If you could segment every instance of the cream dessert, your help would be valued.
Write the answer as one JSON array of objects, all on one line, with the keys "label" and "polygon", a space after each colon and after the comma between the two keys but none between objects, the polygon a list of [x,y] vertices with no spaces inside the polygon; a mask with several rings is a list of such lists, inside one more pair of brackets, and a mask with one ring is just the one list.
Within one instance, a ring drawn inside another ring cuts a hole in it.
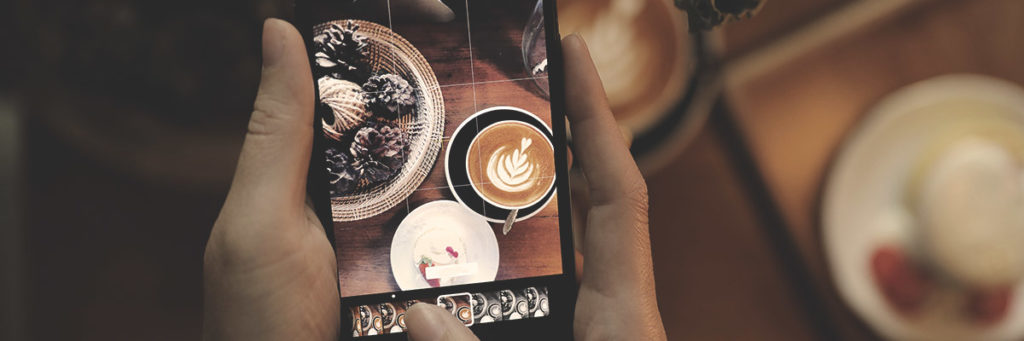
[{"label": "cream dessert", "polygon": [[922,245],[929,258],[945,273],[962,282],[983,287],[992,287],[1014,282],[1024,276],[1024,217],[1024,168],[1019,157],[1001,144],[982,137],[964,137],[954,142],[934,160],[921,180],[916,202],[922,237]]},{"label": "cream dessert", "polygon": [[[414,245],[413,260],[429,285],[433,287],[452,285],[455,278],[462,275],[471,274],[473,269],[466,269],[466,267],[452,267],[456,265],[466,263],[465,250],[465,244],[458,234],[449,229],[441,228],[435,228],[422,234]],[[432,271],[438,269],[443,269],[448,271]]]}]

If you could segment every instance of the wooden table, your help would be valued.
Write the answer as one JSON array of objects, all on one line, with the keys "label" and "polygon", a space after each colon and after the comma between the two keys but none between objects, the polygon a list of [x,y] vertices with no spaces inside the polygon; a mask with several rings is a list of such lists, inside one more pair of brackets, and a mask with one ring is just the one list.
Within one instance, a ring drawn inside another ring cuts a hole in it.
[{"label": "wooden table", "polygon": [[[405,202],[379,215],[359,221],[334,224],[342,296],[352,296],[400,291],[391,271],[390,248],[395,229],[409,213],[424,204],[438,200],[456,200],[446,179],[444,157],[449,140],[456,128],[474,113],[493,106],[508,105],[518,107],[535,114],[551,127],[550,103],[524,68],[521,48],[522,32],[534,6],[531,1],[492,2],[472,6],[467,13],[464,1],[447,1],[457,16],[452,22],[433,24],[393,21],[392,28],[419,49],[435,72],[445,101],[446,117],[441,149],[430,172],[418,190],[412,193]],[[559,274],[562,269],[558,228],[557,196],[534,217],[516,223],[509,235],[502,235],[500,223],[490,223],[497,238],[500,257],[496,280],[523,278]]]}]

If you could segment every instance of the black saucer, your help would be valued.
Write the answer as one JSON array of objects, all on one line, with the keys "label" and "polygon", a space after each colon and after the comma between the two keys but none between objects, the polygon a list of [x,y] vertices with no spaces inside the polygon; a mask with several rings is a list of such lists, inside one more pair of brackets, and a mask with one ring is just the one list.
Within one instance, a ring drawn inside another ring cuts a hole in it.
[{"label": "black saucer", "polygon": [[[485,201],[470,185],[470,179],[465,165],[469,147],[475,136],[489,126],[502,121],[517,121],[536,127],[547,139],[552,146],[553,136],[550,128],[540,119],[522,109],[512,107],[500,106],[484,109],[471,116],[460,124],[453,134],[446,149],[445,160],[446,177],[450,188],[456,199],[464,206],[483,216],[491,222],[503,223],[510,213],[510,210],[495,206]],[[519,211],[516,221],[520,221],[531,217],[547,205],[556,191],[556,186],[552,186],[542,199],[535,204]]]}]

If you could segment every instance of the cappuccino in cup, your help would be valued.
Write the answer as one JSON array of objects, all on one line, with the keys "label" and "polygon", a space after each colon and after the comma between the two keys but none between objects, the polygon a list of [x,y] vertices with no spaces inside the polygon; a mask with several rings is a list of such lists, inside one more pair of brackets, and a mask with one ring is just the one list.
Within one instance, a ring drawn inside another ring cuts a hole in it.
[{"label": "cappuccino in cup", "polygon": [[471,142],[466,165],[473,189],[490,204],[507,209],[519,209],[531,206],[543,199],[554,183],[555,174],[553,146],[546,136],[537,128],[524,122],[514,121],[502,121],[484,128]]}]

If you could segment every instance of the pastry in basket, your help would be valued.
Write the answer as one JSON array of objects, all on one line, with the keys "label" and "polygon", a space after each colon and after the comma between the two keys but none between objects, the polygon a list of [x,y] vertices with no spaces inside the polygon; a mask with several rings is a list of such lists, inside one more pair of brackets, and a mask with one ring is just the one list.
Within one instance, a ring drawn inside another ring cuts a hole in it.
[{"label": "pastry in basket", "polygon": [[320,103],[330,109],[322,120],[323,130],[326,136],[339,141],[343,139],[343,134],[357,127],[365,121],[370,114],[367,110],[362,87],[355,83],[345,80],[341,80],[326,76],[317,80],[320,91]]},{"label": "pastry in basket", "polygon": [[350,19],[344,26],[333,24],[314,37],[315,61],[319,75],[326,75],[339,79],[360,79],[362,75],[366,74],[365,68],[361,67],[362,61],[368,54],[368,43],[366,37],[355,32],[361,27]]},{"label": "pastry in basket", "polygon": [[392,119],[415,112],[417,101],[415,94],[412,87],[409,82],[400,76],[388,73],[371,76],[363,86],[364,96],[367,105],[375,114]]},{"label": "pastry in basket", "polygon": [[315,26],[312,44],[314,56],[313,67],[319,89],[318,111],[325,140],[324,146],[332,206],[332,215],[335,221],[352,221],[376,215],[400,203],[420,185],[433,165],[440,147],[444,123],[443,99],[433,71],[420,52],[406,40],[385,26],[363,20],[337,20]]},{"label": "pastry in basket", "polygon": [[332,146],[326,149],[328,179],[330,183],[330,193],[332,197],[342,196],[361,186],[372,186],[389,180],[399,173],[403,166],[408,152],[407,137],[405,131],[385,121],[371,121],[357,130],[352,138],[352,142],[347,149]]}]

